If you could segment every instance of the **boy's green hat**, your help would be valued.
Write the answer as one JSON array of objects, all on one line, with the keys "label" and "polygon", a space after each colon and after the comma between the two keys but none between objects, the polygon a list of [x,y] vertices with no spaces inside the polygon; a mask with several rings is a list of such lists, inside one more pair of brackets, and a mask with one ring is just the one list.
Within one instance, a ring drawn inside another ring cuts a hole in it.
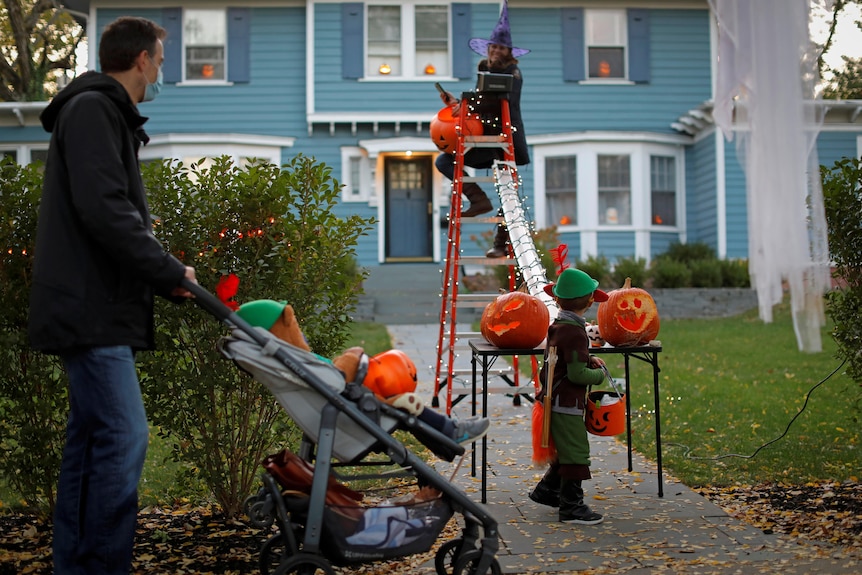
[{"label": "boy's green hat", "polygon": [[566,268],[560,275],[556,283],[544,286],[544,291],[549,295],[556,296],[562,299],[572,299],[592,294],[595,301],[600,302],[607,301],[608,297],[607,293],[597,288],[599,283],[581,270],[573,268]]},{"label": "boy's green hat", "polygon": [[263,299],[245,303],[240,306],[236,312],[240,317],[254,327],[261,327],[267,330],[271,328],[282,314],[287,302],[279,302],[267,299]]}]

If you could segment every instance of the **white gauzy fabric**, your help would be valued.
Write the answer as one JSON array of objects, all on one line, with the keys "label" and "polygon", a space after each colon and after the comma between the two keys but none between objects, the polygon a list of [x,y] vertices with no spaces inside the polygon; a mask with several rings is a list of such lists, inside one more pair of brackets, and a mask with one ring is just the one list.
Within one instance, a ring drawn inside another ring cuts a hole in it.
[{"label": "white gauzy fabric", "polygon": [[817,81],[816,46],[810,41],[808,27],[811,0],[708,0],[719,25],[718,62],[713,117],[728,139],[736,138],[738,157],[746,173],[747,185],[749,245],[749,269],[753,287],[757,290],[760,318],[771,323],[773,306],[781,302],[785,286],[789,289],[797,343],[800,350],[814,352],[822,351],[820,329],[824,323],[823,296],[830,286],[830,277],[825,216],[816,146],[816,141],[822,120],[820,107],[816,105],[814,88]]}]

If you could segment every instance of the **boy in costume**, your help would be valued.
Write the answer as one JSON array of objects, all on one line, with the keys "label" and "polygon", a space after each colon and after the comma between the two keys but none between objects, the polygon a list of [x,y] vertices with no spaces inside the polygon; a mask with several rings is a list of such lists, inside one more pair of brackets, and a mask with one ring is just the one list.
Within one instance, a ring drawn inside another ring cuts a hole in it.
[{"label": "boy in costume", "polygon": [[[368,387],[385,403],[417,416],[417,418],[460,444],[472,443],[484,436],[487,432],[490,422],[488,418],[469,418],[461,420],[453,419],[424,407],[420,398],[414,392],[416,384],[416,368],[409,356],[398,350],[390,350],[370,358],[369,371],[362,382]],[[253,326],[265,328],[280,339],[305,351],[312,352],[298,324],[292,305],[272,300],[257,300],[240,305],[236,312],[239,316]],[[345,381],[349,383],[356,381],[361,358],[365,351],[360,347],[352,347],[330,361],[344,374]],[[405,392],[382,396],[379,391],[399,388],[410,390]],[[387,377],[401,378],[400,382],[385,381]]]},{"label": "boy in costume", "polygon": [[[589,354],[590,343],[585,327],[584,315],[593,303],[607,301],[608,295],[598,288],[598,282],[582,271],[574,268],[567,268],[560,275],[557,283],[545,286],[545,292],[554,297],[560,308],[559,316],[548,329],[547,346],[540,378],[545,384],[536,401],[543,401],[546,390],[550,390],[551,396],[550,433],[556,448],[557,458],[550,465],[544,476],[529,495],[530,499],[541,504],[559,508],[559,521],[566,523],[593,525],[603,522],[603,516],[593,511],[584,501],[582,481],[590,478],[590,448],[584,419],[587,388],[604,382],[603,360]],[[557,361],[552,374],[548,374],[548,350],[551,346],[556,348]]]}]

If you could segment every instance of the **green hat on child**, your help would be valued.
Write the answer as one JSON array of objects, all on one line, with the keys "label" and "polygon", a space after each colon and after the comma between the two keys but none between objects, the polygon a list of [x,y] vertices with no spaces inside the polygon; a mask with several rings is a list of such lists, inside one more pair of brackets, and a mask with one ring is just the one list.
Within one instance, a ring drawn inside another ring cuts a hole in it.
[{"label": "green hat on child", "polygon": [[245,303],[240,306],[236,312],[240,317],[254,327],[261,327],[267,330],[271,328],[282,314],[287,302],[279,302],[267,299],[263,299]]},{"label": "green hat on child", "polygon": [[591,294],[596,302],[600,302],[607,301],[608,297],[607,293],[598,288],[598,281],[593,279],[586,273],[581,270],[573,268],[566,268],[560,275],[556,283],[544,286],[544,291],[549,295],[556,296],[562,299],[572,299],[582,297]]}]

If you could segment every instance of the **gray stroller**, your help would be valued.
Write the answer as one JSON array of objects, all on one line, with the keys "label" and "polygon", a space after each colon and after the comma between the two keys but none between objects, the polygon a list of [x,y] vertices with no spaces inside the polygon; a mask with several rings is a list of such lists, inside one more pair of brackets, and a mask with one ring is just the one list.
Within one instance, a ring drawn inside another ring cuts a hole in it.
[{"label": "gray stroller", "polygon": [[[435,568],[438,575],[478,575],[502,573],[495,555],[499,547],[498,523],[483,506],[470,498],[391,435],[397,428],[408,431],[440,458],[450,462],[465,452],[463,447],[410,414],[379,401],[362,383],[365,371],[361,367],[355,383],[345,383],[342,372],[326,361],[280,340],[264,329],[252,327],[214,296],[196,284],[186,281],[183,285],[193,293],[202,308],[232,328],[231,335],[218,342],[221,353],[268,388],[278,402],[305,435],[299,455],[286,451],[265,458],[261,489],[246,501],[246,511],[254,525],[265,529],[276,525],[277,531],[262,545],[260,564],[262,575],[334,575],[333,565],[343,566],[410,556],[430,549],[454,513],[462,515],[465,522],[459,537],[443,543],[434,557]],[[421,485],[420,493],[433,493],[433,497],[408,497],[366,507],[359,501],[363,496],[337,480],[336,467],[374,465],[369,459],[372,454],[385,456],[386,460]]]}]

